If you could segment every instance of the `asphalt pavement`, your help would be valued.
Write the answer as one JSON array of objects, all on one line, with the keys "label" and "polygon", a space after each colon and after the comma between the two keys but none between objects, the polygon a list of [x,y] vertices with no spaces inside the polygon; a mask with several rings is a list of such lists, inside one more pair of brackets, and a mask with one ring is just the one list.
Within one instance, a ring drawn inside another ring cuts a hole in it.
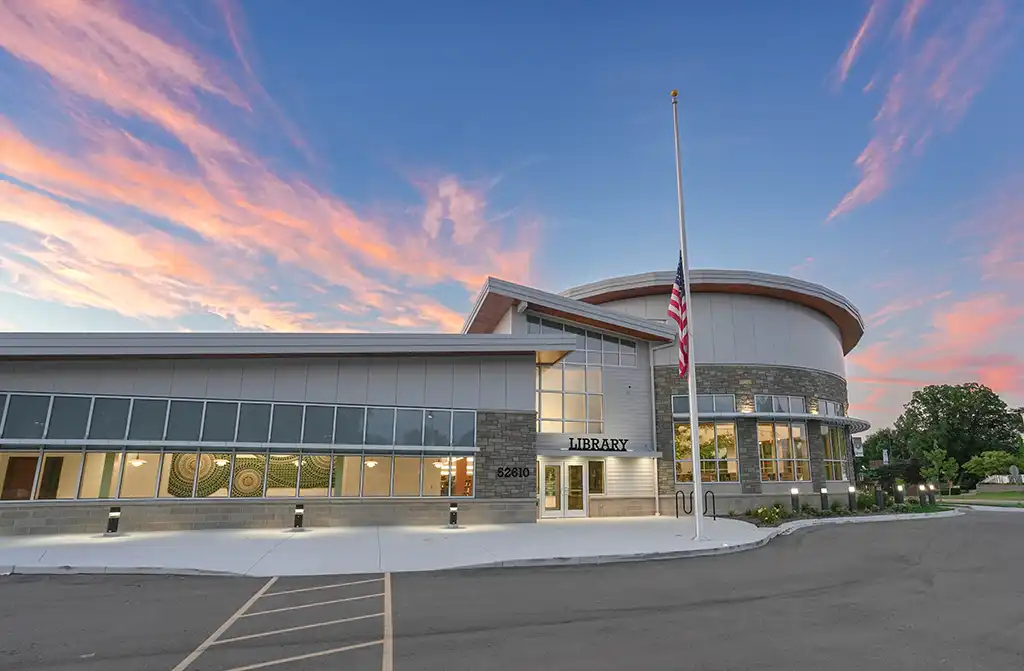
[{"label": "asphalt pavement", "polygon": [[79,576],[9,576],[0,580],[0,668],[12,671],[170,671],[234,671],[263,668],[299,671],[318,669],[429,671],[556,669],[596,671],[633,669],[790,671],[802,668],[860,671],[865,669],[1017,671],[1024,667],[1024,597],[1020,588],[1024,538],[1024,515],[972,512],[958,518],[825,527],[778,538],[762,549],[724,556],[611,565],[282,579]]}]

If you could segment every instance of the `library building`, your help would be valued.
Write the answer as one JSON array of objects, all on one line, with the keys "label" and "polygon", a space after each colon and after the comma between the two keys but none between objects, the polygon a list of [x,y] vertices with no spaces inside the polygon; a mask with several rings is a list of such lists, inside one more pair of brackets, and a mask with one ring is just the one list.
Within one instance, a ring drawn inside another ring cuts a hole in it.
[{"label": "library building", "polygon": [[[676,332],[666,313],[674,271],[610,278],[556,294],[494,278],[486,280],[459,334],[114,333],[0,333],[0,535],[102,532],[115,514],[121,531],[227,528],[288,528],[300,512],[306,526],[447,524],[454,511],[460,525],[543,522],[546,518],[674,515],[678,491],[689,495],[696,475],[714,494],[718,515],[788,500],[793,487],[814,501],[822,488],[844,498],[852,476],[852,434],[868,430],[867,422],[848,416],[844,358],[862,338],[865,323],[850,301],[823,286],[784,276],[737,270],[693,270],[691,276],[698,395],[691,400],[678,373]],[[692,469],[690,410],[699,417],[700,473]]]}]

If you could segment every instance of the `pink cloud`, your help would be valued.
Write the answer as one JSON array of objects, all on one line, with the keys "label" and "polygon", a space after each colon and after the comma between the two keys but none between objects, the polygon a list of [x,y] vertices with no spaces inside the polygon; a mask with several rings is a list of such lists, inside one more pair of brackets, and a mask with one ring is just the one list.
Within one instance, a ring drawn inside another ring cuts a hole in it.
[{"label": "pink cloud", "polygon": [[799,278],[805,276],[806,274],[815,263],[815,257],[805,257],[805,259],[799,263],[792,266],[788,269],[788,273]]},{"label": "pink cloud", "polygon": [[836,67],[837,80],[841,84],[845,82],[854,63],[869,40],[873,29],[879,19],[879,15],[883,8],[884,0],[873,0],[865,17],[854,36],[840,57]]},{"label": "pink cloud", "polygon": [[[1005,20],[1006,10],[1003,0],[978,0],[978,2],[944,6],[947,10],[946,18],[934,32],[924,37],[917,46],[901,45],[886,56],[893,63],[884,96],[874,120],[872,137],[854,162],[861,178],[826,217],[829,221],[875,200],[892,186],[899,170],[909,154],[921,154],[928,140],[941,132],[949,132],[958,124],[996,66],[1008,42],[1009,29]],[[897,19],[895,30],[908,39],[924,3],[910,2]],[[860,45],[867,27],[875,20],[872,16],[879,6],[876,1],[850,46]],[[840,72],[849,71],[841,66],[847,61],[845,52],[840,61]]]},{"label": "pink cloud", "polygon": [[[369,310],[348,310],[380,325],[456,329],[473,294],[490,273],[525,282],[537,241],[535,221],[497,223],[488,218],[488,190],[467,186],[453,175],[424,185],[422,224],[368,217],[299,174],[282,174],[231,131],[238,117],[253,125],[271,121],[270,133],[293,131],[257,80],[244,47],[244,25],[235,4],[218,5],[247,84],[239,85],[224,73],[232,69],[184,43],[145,29],[108,3],[11,1],[0,5],[0,46],[53,83],[64,106],[65,121],[79,139],[76,152],[43,145],[0,115],[0,173],[31,186],[35,207],[24,207],[28,194],[5,191],[7,219],[36,244],[0,246],[0,256],[16,290],[42,298],[107,309],[134,316],[177,317],[198,309],[219,314],[245,328],[337,328],[330,315],[318,318],[275,297],[258,259],[271,257],[279,271],[296,276],[298,287],[318,286],[313,295],[340,294],[357,306],[387,292],[390,298]],[[169,134],[186,152],[147,142],[121,129],[121,118],[137,118]],[[424,293],[435,285],[454,282],[467,290],[462,310],[446,306]],[[238,111],[230,124],[221,124],[205,110],[226,105]],[[73,227],[75,222],[104,237],[104,255],[96,253],[97,241]],[[129,279],[143,264],[149,293]],[[203,285],[227,287],[238,299],[199,289]],[[113,208],[120,213],[115,227],[97,213]],[[97,116],[94,105],[102,105],[112,114]],[[154,219],[171,224],[170,229],[146,223]],[[306,146],[296,132],[294,143]]]},{"label": "pink cloud", "polygon": [[908,0],[896,21],[894,29],[899,36],[904,40],[909,40],[915,24],[928,0]]}]

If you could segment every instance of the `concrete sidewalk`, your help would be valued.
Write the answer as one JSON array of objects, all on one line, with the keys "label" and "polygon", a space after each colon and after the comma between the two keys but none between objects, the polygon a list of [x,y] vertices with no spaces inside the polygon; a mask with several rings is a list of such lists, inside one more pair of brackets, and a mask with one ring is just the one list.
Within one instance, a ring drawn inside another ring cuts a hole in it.
[{"label": "concrete sidewalk", "polygon": [[689,556],[743,550],[765,543],[774,531],[735,520],[706,520],[705,531],[709,541],[693,542],[693,518],[649,517],[541,521],[535,524],[485,525],[456,529],[421,527],[373,527],[313,528],[299,533],[288,530],[231,530],[134,533],[109,537],[98,535],[0,537],[0,573],[55,573],[66,572],[203,574],[222,573],[257,576],[319,575],[438,570],[469,567],[574,564]]}]

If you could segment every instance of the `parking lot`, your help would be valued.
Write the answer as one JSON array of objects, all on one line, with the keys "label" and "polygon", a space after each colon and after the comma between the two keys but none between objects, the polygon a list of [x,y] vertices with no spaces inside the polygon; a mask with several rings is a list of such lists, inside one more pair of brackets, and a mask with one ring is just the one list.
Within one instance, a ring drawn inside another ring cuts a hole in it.
[{"label": "parking lot", "polygon": [[238,671],[267,668],[288,671],[335,668],[357,671],[516,671],[543,668],[620,671],[625,668],[786,671],[801,668],[859,671],[865,668],[1016,670],[1024,667],[1024,603],[1020,596],[1020,557],[1024,556],[1024,513],[971,513],[959,518],[829,527],[779,538],[760,550],[716,557],[614,565],[281,579],[84,576],[9,576],[0,579],[0,667],[7,671]]}]

